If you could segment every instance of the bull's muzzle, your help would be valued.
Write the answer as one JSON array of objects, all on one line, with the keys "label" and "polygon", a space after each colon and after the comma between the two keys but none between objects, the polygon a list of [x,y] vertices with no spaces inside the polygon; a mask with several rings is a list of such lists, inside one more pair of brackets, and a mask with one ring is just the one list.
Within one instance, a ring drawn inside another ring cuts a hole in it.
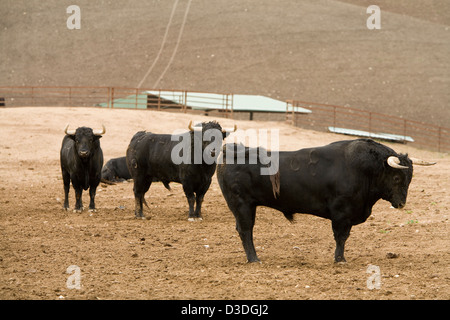
[{"label": "bull's muzzle", "polygon": [[79,155],[81,158],[85,158],[89,157],[89,151],[86,151],[82,150],[84,151],[79,151]]},{"label": "bull's muzzle", "polygon": [[393,206],[397,209],[401,209],[404,208],[405,204],[406,203],[401,202],[399,203],[395,206]]}]

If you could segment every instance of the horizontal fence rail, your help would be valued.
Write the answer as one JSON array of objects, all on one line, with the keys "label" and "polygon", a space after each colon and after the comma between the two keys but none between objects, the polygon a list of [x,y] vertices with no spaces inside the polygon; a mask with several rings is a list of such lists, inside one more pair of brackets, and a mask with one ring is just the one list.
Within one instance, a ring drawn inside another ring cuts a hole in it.
[{"label": "horizontal fence rail", "polygon": [[197,92],[189,91],[144,89],[116,87],[49,87],[5,86],[0,88],[0,106],[16,107],[23,106],[62,106],[83,107],[87,106],[104,107],[144,109],[175,111],[185,112],[189,109],[193,109],[206,112],[206,110],[217,110],[224,113],[226,117],[232,117],[233,109],[233,94],[209,94],[206,96]]},{"label": "horizontal fence rail", "polygon": [[[233,94],[207,94],[190,91],[164,90],[113,87],[29,86],[0,86],[0,107],[41,106],[99,107],[112,108],[127,108],[187,112],[188,109],[200,112],[217,111],[226,117],[233,117]],[[405,119],[378,113],[340,106],[293,100],[288,100],[286,106],[286,119],[296,126],[321,131],[330,131],[330,128],[350,130],[357,130],[368,133],[372,138],[377,138],[379,134],[390,135],[403,142],[411,142],[410,138],[414,141],[412,145],[442,152],[450,152],[450,128]],[[300,112],[299,107],[309,109],[313,113],[305,114]]]},{"label": "horizontal fence rail", "polygon": [[105,87],[50,87],[29,87],[21,86],[11,87],[0,87],[0,98],[3,98],[5,106],[88,106],[94,106],[96,103],[109,100],[111,88]]},{"label": "horizontal fence rail", "polygon": [[[384,114],[340,106],[293,100],[288,100],[286,110],[286,119],[294,125],[300,127],[321,131],[330,131],[334,129],[344,129],[339,131],[349,134],[365,136],[376,138],[396,141],[405,143],[413,141],[414,146],[441,152],[450,152],[450,128],[443,127]],[[307,114],[296,111],[299,107],[311,110],[312,112]]]}]

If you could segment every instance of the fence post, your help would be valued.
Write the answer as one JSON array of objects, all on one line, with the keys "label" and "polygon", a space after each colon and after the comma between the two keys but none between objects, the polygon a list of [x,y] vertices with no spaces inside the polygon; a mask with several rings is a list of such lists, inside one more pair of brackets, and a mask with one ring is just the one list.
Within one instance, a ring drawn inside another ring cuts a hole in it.
[{"label": "fence post", "polygon": [[111,87],[111,108],[115,107],[114,106],[114,87]]},{"label": "fence post", "polygon": [[439,127],[438,132],[438,152],[441,152],[441,147],[440,149],[441,143],[441,131],[442,127]]},{"label": "fence post", "polygon": [[158,106],[157,104],[158,111],[160,111],[161,103],[161,90],[159,90],[158,95]]},{"label": "fence post", "polygon": [[294,102],[292,105],[293,106],[292,111],[292,119],[294,126],[298,126],[296,125],[298,124],[297,119],[302,119],[301,116],[297,117],[297,115],[296,111],[297,111],[299,107],[299,103],[297,101],[294,106]]},{"label": "fence post", "polygon": [[406,139],[407,127],[407,121],[408,120],[404,119],[404,136],[403,134],[404,143],[406,143]]},{"label": "fence post", "polygon": [[109,87],[107,87],[107,104],[108,108],[111,108],[111,88]]},{"label": "fence post", "polygon": [[333,126],[336,131],[336,106],[334,106],[333,109],[334,109],[333,118]]},{"label": "fence post", "polygon": [[[225,113],[227,119],[228,117],[228,94],[226,94],[225,101]],[[224,100],[224,96],[222,96],[222,103],[224,103],[223,98]]]},{"label": "fence post", "polygon": [[136,91],[135,94],[136,97],[135,102],[135,107],[137,110],[138,106],[138,88],[136,88],[135,91]]},{"label": "fence post", "polygon": [[234,119],[234,96],[233,94],[229,94],[230,96],[230,105],[229,105],[231,113],[231,119]]}]

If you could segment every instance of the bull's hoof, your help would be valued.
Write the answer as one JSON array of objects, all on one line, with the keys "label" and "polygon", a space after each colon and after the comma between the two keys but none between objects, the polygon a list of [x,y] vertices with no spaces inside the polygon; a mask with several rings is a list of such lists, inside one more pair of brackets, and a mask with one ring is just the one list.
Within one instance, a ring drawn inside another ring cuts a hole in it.
[{"label": "bull's hoof", "polygon": [[338,257],[337,259],[336,257],[334,263],[337,264],[346,264],[347,262],[345,258],[343,257]]},{"label": "bull's hoof", "polygon": [[201,221],[204,219],[201,217],[189,217],[188,220],[189,221],[193,222],[196,221]]},{"label": "bull's hoof", "polygon": [[82,209],[74,209],[73,212],[76,213],[82,213]]},{"label": "bull's hoof", "polygon": [[247,263],[250,263],[248,264],[253,263],[258,263],[262,264],[262,262],[257,258],[251,260],[247,260]]},{"label": "bull's hoof", "polygon": [[135,219],[142,220],[146,220],[144,219],[150,220],[150,217],[146,218],[145,216],[135,216]]},{"label": "bull's hoof", "polygon": [[88,211],[93,213],[97,212],[97,209],[93,208],[95,209],[90,209],[92,208],[88,209]]}]

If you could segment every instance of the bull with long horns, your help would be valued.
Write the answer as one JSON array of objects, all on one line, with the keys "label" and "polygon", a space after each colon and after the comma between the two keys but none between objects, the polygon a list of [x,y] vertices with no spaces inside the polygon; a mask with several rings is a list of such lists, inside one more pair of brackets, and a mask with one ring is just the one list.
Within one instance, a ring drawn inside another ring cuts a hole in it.
[{"label": "bull with long horns", "polygon": [[331,224],[336,243],[335,262],[345,262],[344,247],[352,226],[362,223],[371,215],[373,205],[380,199],[388,200],[394,208],[402,209],[405,205],[408,189],[413,173],[413,165],[432,165],[436,163],[421,160],[396,153],[393,149],[369,139],[352,140],[335,142],[325,146],[302,149],[295,151],[279,151],[279,170],[273,177],[260,175],[260,169],[263,165],[260,160],[257,164],[250,164],[248,160],[252,153],[250,147],[245,150],[246,163],[238,164],[234,161],[227,163],[227,150],[233,150],[234,145],[224,147],[223,163],[218,165],[217,176],[219,184],[226,201],[236,220],[236,226],[249,262],[259,262],[253,241],[253,229],[255,222],[256,210],[257,206],[266,206],[281,211],[288,220],[292,221],[296,213],[310,214],[331,220]]}]

